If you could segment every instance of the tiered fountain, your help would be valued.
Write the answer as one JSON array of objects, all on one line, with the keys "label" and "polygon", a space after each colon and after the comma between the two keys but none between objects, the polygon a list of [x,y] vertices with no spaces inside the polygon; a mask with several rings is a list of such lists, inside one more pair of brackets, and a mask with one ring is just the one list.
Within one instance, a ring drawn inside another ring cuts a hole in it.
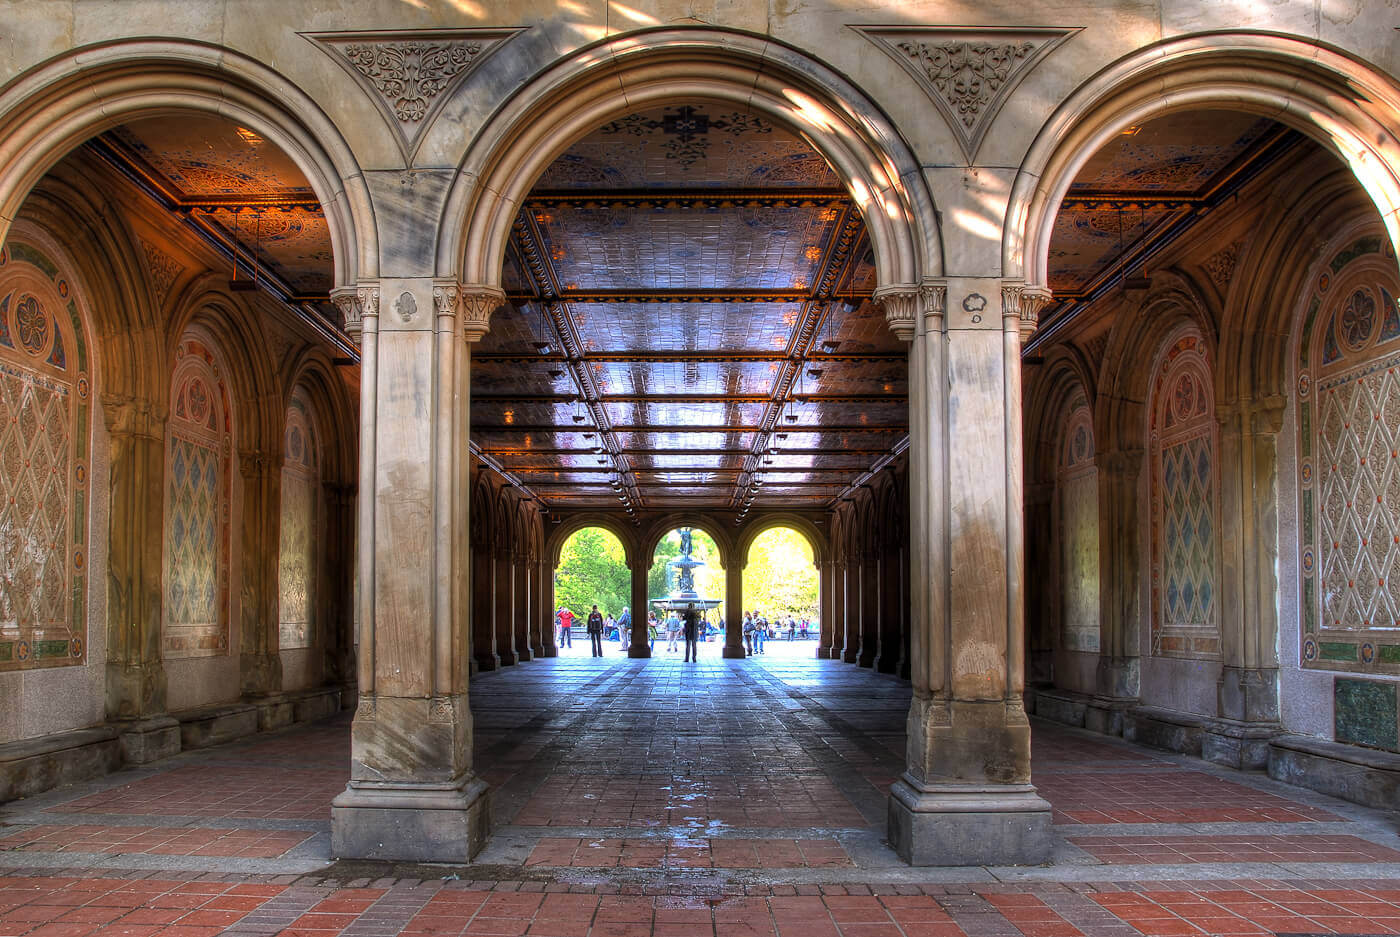
[{"label": "tiered fountain", "polygon": [[693,569],[707,564],[691,556],[692,540],[692,532],[690,528],[682,528],[680,532],[681,536],[681,555],[669,563],[667,567],[677,569],[676,586],[667,597],[650,599],[652,606],[663,611],[700,611],[712,609],[721,604],[722,600],[701,598],[695,590]]}]

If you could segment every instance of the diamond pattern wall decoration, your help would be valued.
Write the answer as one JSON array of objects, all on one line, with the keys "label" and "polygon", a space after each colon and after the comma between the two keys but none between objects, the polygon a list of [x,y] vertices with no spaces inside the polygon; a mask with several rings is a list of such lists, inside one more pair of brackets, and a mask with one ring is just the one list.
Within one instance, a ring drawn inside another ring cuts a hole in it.
[{"label": "diamond pattern wall decoration", "polygon": [[163,647],[165,655],[172,658],[204,657],[225,654],[229,651],[228,601],[229,527],[232,432],[227,393],[212,353],[198,341],[186,340],[179,348],[172,395],[173,407],[167,430],[165,569]]},{"label": "diamond pattern wall decoration", "polygon": [[913,76],[948,122],[969,162],[973,160],[996,115],[1011,91],[1039,62],[1078,29],[1036,28],[1007,30],[999,29],[860,26],[854,27],[894,59]]},{"label": "diamond pattern wall decoration", "polygon": [[1400,673],[1400,374],[1400,332],[1386,325],[1400,315],[1394,292],[1393,256],[1375,264],[1385,249],[1378,238],[1364,238],[1340,252],[1315,283],[1305,320],[1298,364],[1299,468],[1302,592],[1302,666],[1310,668],[1376,673]]},{"label": "diamond pattern wall decoration", "polygon": [[1209,367],[1199,335],[1191,332],[1172,341],[1162,359],[1153,386],[1150,434],[1152,450],[1152,653],[1157,656],[1207,658],[1220,653],[1218,593],[1218,489],[1215,460],[1216,433]]},{"label": "diamond pattern wall decoration", "polygon": [[81,322],[68,280],[48,258],[22,244],[13,243],[0,252],[0,671],[81,664],[85,661],[86,607],[88,441],[91,390],[86,369],[86,349]]}]

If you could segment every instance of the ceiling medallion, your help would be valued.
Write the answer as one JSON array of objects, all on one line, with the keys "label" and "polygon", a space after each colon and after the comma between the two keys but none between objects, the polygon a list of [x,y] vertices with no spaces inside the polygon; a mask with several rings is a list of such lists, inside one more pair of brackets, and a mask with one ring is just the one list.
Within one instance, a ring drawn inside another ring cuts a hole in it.
[{"label": "ceiling medallion", "polygon": [[303,35],[325,50],[367,90],[398,133],[398,142],[406,162],[410,162],[418,143],[456,87],[489,55],[523,29],[459,29],[415,31],[315,33]]},{"label": "ceiling medallion", "polygon": [[687,169],[706,156],[710,143],[708,136],[711,130],[726,132],[735,137],[748,133],[770,134],[774,126],[758,116],[735,112],[715,119],[690,105],[664,111],[660,120],[648,118],[641,114],[633,114],[603,126],[600,132],[606,135],[625,133],[634,136],[648,136],[658,132],[670,138],[661,144],[667,159],[674,159],[682,168]]},{"label": "ceiling medallion", "polygon": [[1079,28],[1042,28],[1004,29],[854,26],[860,32],[903,66],[918,82],[949,123],[969,163],[973,160],[997,112],[1015,87],[1037,63]]}]

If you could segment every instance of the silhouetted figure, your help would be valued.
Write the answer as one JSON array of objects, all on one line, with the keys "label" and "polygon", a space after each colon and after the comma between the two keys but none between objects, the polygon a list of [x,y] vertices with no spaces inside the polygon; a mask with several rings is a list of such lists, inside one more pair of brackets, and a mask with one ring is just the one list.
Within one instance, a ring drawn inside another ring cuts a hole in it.
[{"label": "silhouetted figure", "polygon": [[694,609],[687,609],[683,614],[683,626],[685,645],[685,657],[684,662],[698,661],[698,649],[697,644],[700,616]]},{"label": "silhouetted figure", "polygon": [[587,629],[592,645],[592,657],[603,657],[602,644],[602,639],[604,628],[604,619],[595,603],[587,619]]}]

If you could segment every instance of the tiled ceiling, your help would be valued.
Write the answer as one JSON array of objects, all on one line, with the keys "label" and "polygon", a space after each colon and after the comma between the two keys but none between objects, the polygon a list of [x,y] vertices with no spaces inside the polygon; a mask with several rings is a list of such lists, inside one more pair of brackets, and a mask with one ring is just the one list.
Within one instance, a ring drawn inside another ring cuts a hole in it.
[{"label": "tiled ceiling", "polygon": [[1102,148],[1084,166],[1070,188],[1058,214],[1050,246],[1049,283],[1058,303],[1043,318],[1088,298],[1123,275],[1134,276],[1144,256],[1175,237],[1203,213],[1227,197],[1244,181],[1300,141],[1299,135],[1269,119],[1240,112],[1203,110],[1169,115],[1131,129]]},{"label": "tiled ceiling", "polygon": [[543,173],[516,221],[504,278],[511,299],[473,355],[472,438],[484,454],[551,506],[651,509],[821,508],[907,438],[906,351],[868,300],[875,278],[863,223],[832,170],[802,139],[754,115],[696,102],[644,111],[608,124],[576,143]]},{"label": "tiled ceiling", "polygon": [[184,114],[178,118],[151,118],[120,125],[90,143],[90,148],[122,170],[171,211],[184,216],[201,234],[230,254],[238,254],[238,280],[255,279],[285,301],[312,305],[329,321],[338,322],[338,316],[327,300],[333,277],[333,258],[329,229],[320,206],[304,174],[282,150],[250,130],[218,118]]}]

